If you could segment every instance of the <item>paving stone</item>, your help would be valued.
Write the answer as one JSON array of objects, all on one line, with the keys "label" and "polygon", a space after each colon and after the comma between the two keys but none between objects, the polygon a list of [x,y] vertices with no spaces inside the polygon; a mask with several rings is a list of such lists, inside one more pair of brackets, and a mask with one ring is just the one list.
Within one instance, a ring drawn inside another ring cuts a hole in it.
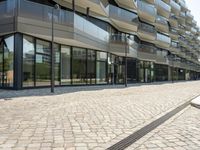
[{"label": "paving stone", "polygon": [[[194,96],[199,94],[200,84],[199,80],[192,82],[180,82],[172,84],[171,83],[153,84],[148,85],[142,84],[131,85],[127,88],[124,88],[124,85],[110,86],[96,86],[74,87],[60,87],[55,89],[55,93],[51,94],[49,88],[17,91],[0,90],[0,149],[17,149],[24,148],[37,150],[38,149],[67,149],[71,150],[80,149],[93,149],[100,150],[105,149],[133,133],[144,126],[170,111]],[[164,146],[170,147],[165,141],[170,141],[168,143],[182,142],[187,144],[182,146],[191,147],[192,142],[197,148],[199,145],[200,136],[192,133],[199,133],[199,125],[195,124],[199,118],[198,113],[194,112],[194,117],[186,115],[184,119],[189,122],[185,124],[182,120],[166,128],[165,133],[158,130],[148,137],[143,139],[142,143],[146,141],[154,141],[149,139],[152,135],[157,134]],[[5,98],[12,98],[8,101],[4,101]],[[139,142],[134,148],[141,145]],[[143,149],[148,149],[147,144]],[[191,141],[191,144],[183,141]],[[174,146],[181,147],[180,144]],[[180,139],[185,136],[184,140]],[[192,128],[189,124],[193,124]],[[149,143],[157,145],[157,143]],[[153,148],[152,144],[149,148]],[[184,126],[180,126],[182,123]],[[192,117],[188,119],[187,117]]]}]

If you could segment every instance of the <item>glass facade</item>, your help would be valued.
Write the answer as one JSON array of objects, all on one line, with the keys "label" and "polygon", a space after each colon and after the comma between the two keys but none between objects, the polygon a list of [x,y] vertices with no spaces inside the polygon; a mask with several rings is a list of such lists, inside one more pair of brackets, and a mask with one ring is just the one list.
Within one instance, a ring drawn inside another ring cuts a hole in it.
[{"label": "glass facade", "polygon": [[6,88],[13,87],[14,79],[14,36],[8,36],[6,37],[0,38],[0,87]]},{"label": "glass facade", "polygon": [[155,81],[168,81],[168,66],[166,65],[154,64],[155,72]]},{"label": "glass facade", "polygon": [[[125,59],[116,55],[110,53],[88,49],[69,46],[57,44],[55,42],[54,47],[55,56],[54,54],[55,66],[54,70],[55,72],[55,85],[79,85],[110,84],[124,84],[125,78]],[[23,43],[22,78],[22,88],[33,87],[50,86],[51,76],[51,42],[46,41],[32,37],[27,35],[23,35]],[[155,64],[149,61],[138,61],[132,58],[127,58],[127,79],[128,83],[142,82],[163,81],[168,81],[168,65]],[[6,36],[0,39],[0,87],[2,88],[13,87],[14,83],[14,36]],[[173,78],[173,80],[178,80],[193,79],[192,73],[184,69],[176,68],[171,68],[172,73],[170,78]],[[195,75],[195,79],[197,78]]]},{"label": "glass facade", "polygon": [[72,84],[76,85],[79,84],[85,84],[87,83],[86,76],[86,49],[73,47],[72,56]]},{"label": "glass facade", "polygon": [[61,46],[61,85],[70,85],[71,83],[71,50],[69,46]]},{"label": "glass facade", "polygon": [[145,83],[149,82],[153,82],[154,80],[154,75],[155,77],[154,72],[154,63],[152,62],[144,61],[140,61],[139,68],[139,82],[145,82]]},{"label": "glass facade", "polygon": [[40,40],[36,40],[36,52],[35,69],[36,86],[46,86],[50,85],[51,72],[50,71],[51,67],[51,63],[50,52],[51,46],[50,42],[48,42]]},{"label": "glass facade", "polygon": [[97,54],[96,57],[97,55],[96,68],[96,83],[99,84],[105,84],[107,83],[106,76],[107,72],[106,71],[107,67],[106,69],[107,63],[107,53],[103,52],[99,52],[99,51],[95,54]]},{"label": "glass facade", "polygon": [[29,36],[24,36],[23,39],[23,87],[35,86],[34,85],[34,61],[35,53],[34,42],[34,38],[33,38]]},{"label": "glass facade", "polygon": [[96,82],[96,52],[93,50],[88,50],[87,53],[87,84],[95,84]]}]

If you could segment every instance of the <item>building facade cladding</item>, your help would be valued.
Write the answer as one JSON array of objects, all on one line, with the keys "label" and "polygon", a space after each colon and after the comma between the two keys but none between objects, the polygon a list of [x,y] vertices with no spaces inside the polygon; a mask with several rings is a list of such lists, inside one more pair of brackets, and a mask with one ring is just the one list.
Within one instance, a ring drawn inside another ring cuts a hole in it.
[{"label": "building facade cladding", "polygon": [[[55,86],[74,85],[116,84],[124,84],[126,79],[128,83],[179,80],[192,80],[200,78],[200,63],[198,59],[200,58],[200,30],[196,22],[185,4],[184,0],[129,0],[125,1],[119,0],[58,0],[51,1],[45,0],[41,1],[25,0],[0,0],[0,88],[22,89],[25,88],[50,86],[51,82],[51,30],[52,17],[54,20],[54,60]],[[53,18],[52,13],[53,6],[57,3],[60,5],[60,10],[54,10]]]}]

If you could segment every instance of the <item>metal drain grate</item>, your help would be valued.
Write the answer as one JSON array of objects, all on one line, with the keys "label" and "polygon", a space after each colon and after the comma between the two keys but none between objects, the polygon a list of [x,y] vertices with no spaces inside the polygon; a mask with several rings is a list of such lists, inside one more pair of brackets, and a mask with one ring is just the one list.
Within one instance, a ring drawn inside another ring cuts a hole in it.
[{"label": "metal drain grate", "polygon": [[[120,141],[107,149],[108,150],[122,150],[126,148],[134,143],[141,138],[154,129],[160,125],[173,116],[182,110],[189,105],[192,99],[195,99],[193,98],[183,104],[174,109],[163,116],[154,121],[149,124],[145,126],[139,130],[135,132],[129,136]],[[199,95],[195,97],[195,98],[199,96]]]}]

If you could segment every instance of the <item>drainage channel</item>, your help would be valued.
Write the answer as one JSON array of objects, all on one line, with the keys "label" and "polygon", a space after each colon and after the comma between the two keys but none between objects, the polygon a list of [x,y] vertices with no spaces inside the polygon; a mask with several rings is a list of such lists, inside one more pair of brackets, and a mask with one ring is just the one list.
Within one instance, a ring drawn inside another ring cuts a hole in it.
[{"label": "drainage channel", "polygon": [[167,120],[171,118],[171,117],[175,115],[179,112],[185,108],[190,104],[191,100],[192,100],[200,96],[199,94],[198,96],[196,96],[183,104],[177,107],[171,111],[159,118],[147,125],[135,132],[129,136],[123,139],[117,143],[108,148],[107,150],[122,150],[128,147],[133,144],[138,140],[150,132],[154,129],[159,126]]}]

